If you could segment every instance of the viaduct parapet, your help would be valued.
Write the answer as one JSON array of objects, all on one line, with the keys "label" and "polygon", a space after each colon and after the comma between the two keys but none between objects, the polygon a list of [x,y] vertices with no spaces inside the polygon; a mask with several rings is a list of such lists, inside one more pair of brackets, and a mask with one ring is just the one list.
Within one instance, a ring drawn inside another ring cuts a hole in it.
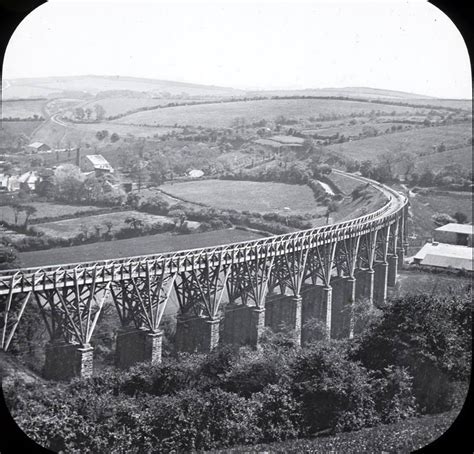
[{"label": "viaduct parapet", "polygon": [[353,302],[364,298],[373,304],[381,303],[387,298],[387,287],[395,286],[407,245],[406,238],[408,211],[408,199],[395,190],[365,178],[344,174],[378,188],[387,198],[387,203],[377,211],[352,220],[298,232],[251,241],[176,252],[95,262],[10,270],[0,272],[0,349],[7,350],[28,304],[37,304],[51,338],[46,348],[45,377],[53,379],[68,379],[75,376],[90,377],[93,367],[93,348],[91,344],[105,301],[113,301],[122,325],[117,334],[116,361],[118,367],[125,368],[142,361],[161,362],[162,322],[165,309],[172,295],[179,303],[175,343],[177,351],[196,352],[209,352],[221,343],[258,346],[265,326],[277,331],[290,328],[299,344],[308,338],[307,321],[316,321],[324,336],[332,338],[351,338],[354,332]]}]

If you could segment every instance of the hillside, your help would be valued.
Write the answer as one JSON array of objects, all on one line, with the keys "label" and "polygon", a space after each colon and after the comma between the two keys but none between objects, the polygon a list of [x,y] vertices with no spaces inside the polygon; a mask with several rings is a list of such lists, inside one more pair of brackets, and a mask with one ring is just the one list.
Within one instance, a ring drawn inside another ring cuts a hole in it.
[{"label": "hillside", "polygon": [[405,151],[411,152],[417,155],[428,154],[433,152],[433,146],[437,146],[443,143],[448,148],[455,146],[466,146],[468,139],[472,137],[472,126],[470,122],[466,122],[458,124],[417,129],[374,137],[338,144],[328,146],[327,150],[345,157],[361,161],[366,160],[373,160],[385,153],[399,153]]},{"label": "hillside", "polygon": [[235,119],[239,117],[244,119],[248,124],[262,120],[274,120],[280,116],[292,119],[300,119],[322,115],[337,115],[341,116],[358,115],[366,115],[373,111],[378,111],[388,114],[394,112],[398,114],[414,114],[417,109],[409,107],[375,104],[366,102],[323,99],[278,99],[276,100],[257,100],[189,106],[180,106],[141,112],[126,116],[120,119],[120,123],[127,123],[141,125],[162,125],[171,126],[176,124],[181,126],[185,125],[211,127],[230,127]]},{"label": "hillside", "polygon": [[184,93],[193,96],[237,96],[245,92],[229,88],[201,85],[189,83],[119,76],[105,76],[85,75],[81,76],[14,79],[8,80],[9,85],[2,90],[3,99],[25,98],[32,97],[56,97],[61,96],[63,92],[84,92],[95,95],[102,91],[117,90],[130,90],[140,92],[149,92],[157,94],[166,93],[174,95],[180,95]]}]

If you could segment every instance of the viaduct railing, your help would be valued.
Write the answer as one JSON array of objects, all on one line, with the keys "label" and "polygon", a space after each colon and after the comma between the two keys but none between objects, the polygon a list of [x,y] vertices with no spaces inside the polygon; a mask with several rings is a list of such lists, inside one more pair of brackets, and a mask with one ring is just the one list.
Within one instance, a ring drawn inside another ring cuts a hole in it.
[{"label": "viaduct railing", "polygon": [[307,230],[250,241],[169,253],[164,253],[102,261],[0,271],[0,306],[1,348],[7,351],[28,304],[36,304],[41,312],[51,340],[46,352],[45,375],[54,378],[67,378],[74,375],[90,375],[92,368],[92,348],[90,344],[104,305],[108,300],[115,305],[122,325],[117,336],[117,365],[127,367],[137,361],[159,361],[161,357],[161,322],[167,305],[171,299],[176,299],[179,307],[176,330],[176,348],[185,351],[210,351],[220,342],[258,344],[264,325],[279,330],[284,323],[292,328],[298,341],[305,338],[304,322],[311,318],[319,319],[326,328],[326,335],[336,337],[353,336],[354,326],[351,310],[353,301],[362,297],[377,303],[386,299],[387,287],[395,285],[406,247],[406,230],[408,203],[406,197],[391,188],[361,177],[344,174],[379,189],[387,197],[387,203],[375,212],[347,221]]}]

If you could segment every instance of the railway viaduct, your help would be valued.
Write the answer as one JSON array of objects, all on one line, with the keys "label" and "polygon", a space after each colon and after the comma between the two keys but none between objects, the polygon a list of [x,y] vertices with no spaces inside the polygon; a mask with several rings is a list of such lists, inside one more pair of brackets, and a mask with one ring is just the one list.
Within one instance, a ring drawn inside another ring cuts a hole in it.
[{"label": "railway viaduct", "polygon": [[0,273],[0,349],[7,350],[28,304],[37,304],[50,336],[46,349],[44,377],[61,380],[77,376],[90,377],[93,367],[93,349],[91,342],[105,301],[113,301],[122,325],[117,334],[116,365],[125,368],[142,361],[161,362],[162,332],[160,328],[165,308],[173,291],[179,304],[176,329],[176,347],[178,351],[209,352],[220,343],[246,344],[258,347],[265,325],[278,332],[284,326],[291,329],[299,343],[304,342],[307,336],[305,325],[308,320],[317,320],[326,336],[333,338],[352,337],[354,332],[352,305],[357,299],[365,298],[375,305],[386,300],[387,288],[395,285],[407,245],[406,239],[408,208],[408,200],[397,191],[370,180],[345,174],[379,189],[387,198],[386,204],[376,211],[352,220],[307,230],[250,241],[198,249],[96,262],[9,270]]}]

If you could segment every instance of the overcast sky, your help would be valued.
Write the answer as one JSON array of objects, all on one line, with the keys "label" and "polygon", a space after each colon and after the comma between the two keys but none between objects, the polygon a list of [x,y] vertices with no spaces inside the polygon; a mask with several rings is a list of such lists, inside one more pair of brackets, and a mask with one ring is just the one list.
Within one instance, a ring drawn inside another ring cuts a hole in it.
[{"label": "overcast sky", "polygon": [[189,3],[156,1],[140,2],[53,0],[37,9],[22,22],[12,37],[5,55],[3,78],[76,75],[85,74],[134,76],[243,88],[312,88],[358,86],[391,89],[447,98],[472,98],[469,57],[462,36],[447,16],[435,7],[423,1],[353,1],[324,3],[316,0],[304,2],[247,1],[210,3],[196,2]]}]

